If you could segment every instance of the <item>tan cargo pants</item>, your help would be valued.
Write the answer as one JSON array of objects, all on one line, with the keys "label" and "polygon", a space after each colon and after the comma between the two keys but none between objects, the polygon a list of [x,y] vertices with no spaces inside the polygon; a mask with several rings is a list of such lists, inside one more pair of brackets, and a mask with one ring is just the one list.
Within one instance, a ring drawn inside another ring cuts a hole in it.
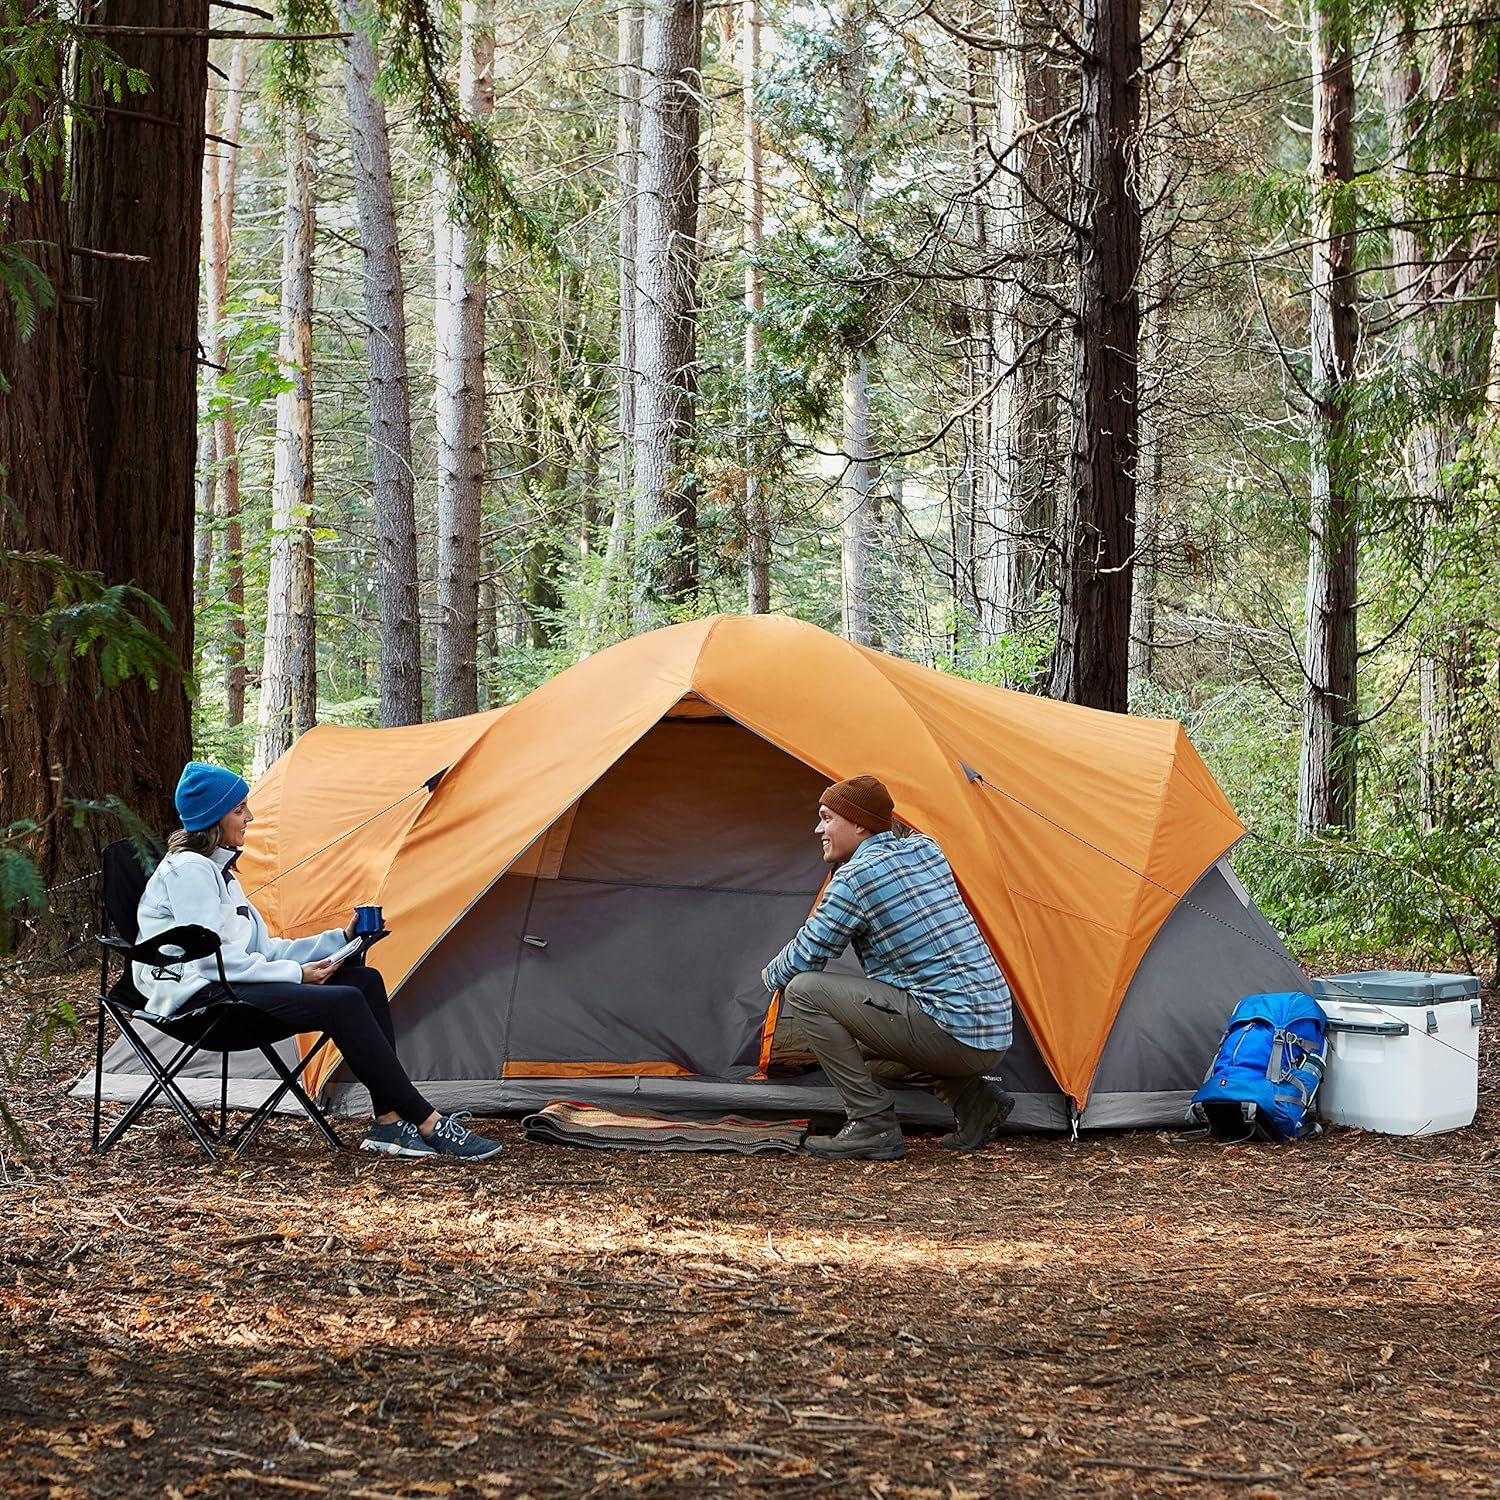
[{"label": "tan cargo pants", "polygon": [[894,1099],[878,1078],[901,1079],[916,1074],[929,1075],[934,1093],[957,1112],[967,1095],[979,1092],[983,1075],[997,1071],[1006,1050],[977,1050],[953,1038],[904,990],[862,977],[806,971],[795,976],[782,993],[786,1032],[778,1024],[777,1039],[811,1051],[840,1095],[850,1121],[891,1113]]}]

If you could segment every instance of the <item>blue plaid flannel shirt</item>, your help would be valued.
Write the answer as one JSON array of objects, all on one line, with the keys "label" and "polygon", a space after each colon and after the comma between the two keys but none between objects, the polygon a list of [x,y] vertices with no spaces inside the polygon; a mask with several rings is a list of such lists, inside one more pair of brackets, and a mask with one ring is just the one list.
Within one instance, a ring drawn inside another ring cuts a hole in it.
[{"label": "blue plaid flannel shirt", "polygon": [[851,943],[867,977],[905,990],[951,1037],[979,1050],[1003,1050],[1012,1044],[1012,1002],[1009,986],[959,893],[949,863],[934,840],[915,833],[899,838],[892,833],[877,833],[863,840],[848,860],[833,874],[817,907],[802,928],[767,967],[763,976],[769,989],[781,989],[799,972],[821,970]]}]

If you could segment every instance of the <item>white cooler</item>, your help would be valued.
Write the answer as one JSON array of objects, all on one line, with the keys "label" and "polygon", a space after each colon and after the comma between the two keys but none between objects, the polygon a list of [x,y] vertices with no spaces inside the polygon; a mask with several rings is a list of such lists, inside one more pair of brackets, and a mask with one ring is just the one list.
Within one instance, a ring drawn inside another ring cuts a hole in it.
[{"label": "white cooler", "polygon": [[1316,1112],[1332,1123],[1399,1135],[1431,1135],[1470,1125],[1477,1110],[1478,1046],[1482,1014],[1477,977],[1462,975],[1393,971],[1339,974],[1315,981],[1313,991],[1329,1018],[1329,1046],[1326,1073],[1316,1098]]}]

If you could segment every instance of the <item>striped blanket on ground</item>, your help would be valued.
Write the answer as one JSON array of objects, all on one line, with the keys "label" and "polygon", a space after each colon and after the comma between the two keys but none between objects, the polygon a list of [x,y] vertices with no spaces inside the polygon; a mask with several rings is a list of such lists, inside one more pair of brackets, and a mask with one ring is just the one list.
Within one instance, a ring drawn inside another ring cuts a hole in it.
[{"label": "striped blanket on ground", "polygon": [[731,1115],[709,1119],[669,1118],[643,1113],[617,1111],[577,1101],[558,1100],[521,1121],[526,1138],[547,1143],[607,1149],[735,1153],[744,1155],[796,1153],[808,1125],[808,1120],[766,1121]]}]

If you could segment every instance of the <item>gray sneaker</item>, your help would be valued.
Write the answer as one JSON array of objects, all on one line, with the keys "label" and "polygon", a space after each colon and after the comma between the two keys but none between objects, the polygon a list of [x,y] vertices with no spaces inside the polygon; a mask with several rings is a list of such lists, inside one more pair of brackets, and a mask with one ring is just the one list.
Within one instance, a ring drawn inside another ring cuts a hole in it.
[{"label": "gray sneaker", "polygon": [[486,1160],[499,1154],[503,1148],[501,1143],[468,1130],[462,1122],[470,1117],[467,1112],[441,1115],[438,1123],[429,1140],[439,1153],[474,1161]]},{"label": "gray sneaker", "polygon": [[384,1124],[374,1122],[360,1144],[360,1149],[392,1156],[411,1158],[436,1156],[438,1152],[434,1145],[422,1136],[417,1126],[403,1119]]}]

